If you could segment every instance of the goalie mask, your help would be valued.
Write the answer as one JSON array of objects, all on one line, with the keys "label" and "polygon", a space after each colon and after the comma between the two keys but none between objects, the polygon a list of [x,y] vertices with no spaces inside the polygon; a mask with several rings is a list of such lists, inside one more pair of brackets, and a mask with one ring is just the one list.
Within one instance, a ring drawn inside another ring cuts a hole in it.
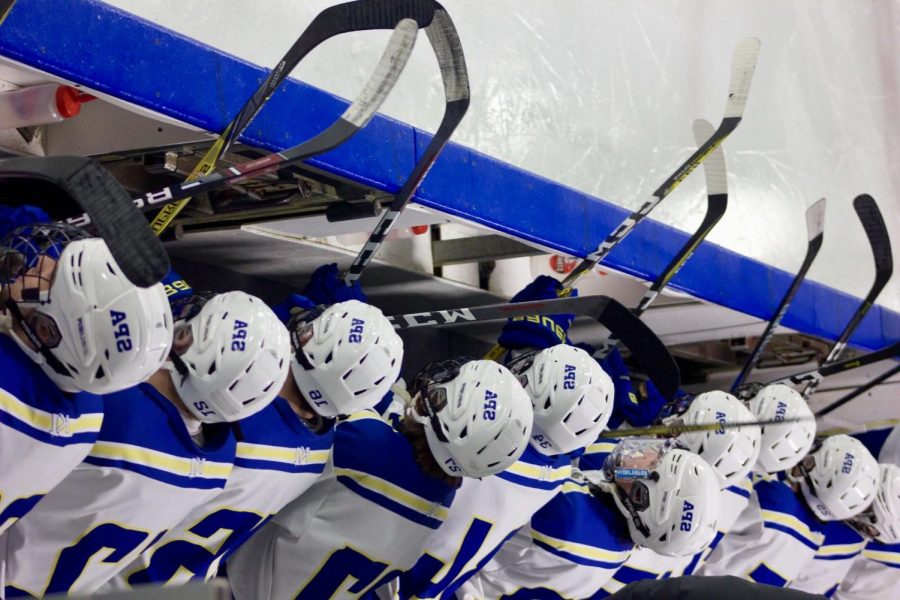
[{"label": "goalie mask", "polygon": [[420,414],[412,403],[411,408],[415,420],[424,426],[428,446],[436,461],[448,476],[484,477],[501,472],[514,463],[523,454],[532,430],[533,418],[532,406],[527,393],[508,369],[492,361],[482,360],[452,359],[431,365],[418,374],[414,382],[415,400],[420,398],[426,414]]},{"label": "goalie mask", "polygon": [[167,365],[180,398],[195,417],[205,423],[232,422],[251,416],[266,407],[278,394],[289,370],[290,345],[287,332],[272,310],[256,297],[236,291],[206,297],[195,297],[184,305],[186,319],[178,322],[175,335],[174,348]]},{"label": "goalie mask", "polygon": [[900,467],[893,464],[879,464],[879,486],[872,505],[857,516],[850,518],[846,522],[865,538],[884,544],[895,544],[900,543]]},{"label": "goalie mask", "polygon": [[847,520],[865,511],[872,503],[877,493],[880,475],[877,462],[865,446],[857,439],[842,434],[828,437],[822,441],[788,473],[788,479],[798,484],[809,507],[821,521]]},{"label": "goalie mask", "polygon": [[775,473],[792,468],[808,453],[813,444],[816,431],[816,424],[812,412],[799,392],[783,384],[776,384],[763,387],[750,399],[748,407],[758,421],[797,419],[804,420],[783,424],[769,424],[761,427],[761,437],[760,450],[756,468],[768,473]]},{"label": "goalie mask", "polygon": [[147,288],[137,287],[126,278],[101,238],[87,238],[83,231],[69,226],[47,224],[19,228],[9,233],[0,244],[0,278],[5,308],[27,337],[31,346],[13,332],[11,336],[61,390],[69,392],[85,391],[98,394],[107,394],[133,386],[145,380],[163,365],[172,341],[172,316],[163,287],[158,283]]},{"label": "goalie mask", "polygon": [[320,306],[294,316],[289,323],[292,351],[291,369],[297,386],[311,407],[321,416],[331,418],[374,407],[387,393],[399,376],[403,355],[403,343],[391,324],[378,308],[356,300],[349,300],[325,307]]},{"label": "goalie mask", "polygon": [[614,392],[613,382],[596,361],[584,350],[572,346],[560,344],[544,350],[528,352],[512,360],[507,366],[518,379],[530,397],[534,412],[534,424],[531,436],[531,443],[540,453],[551,456],[568,453],[581,449],[592,443],[605,428],[612,413]]},{"label": "goalie mask", "polygon": [[[677,438],[689,449],[700,456],[715,469],[719,476],[723,488],[737,484],[750,472],[759,455],[761,434],[758,425],[733,428],[722,428],[710,431],[682,433]],[[666,425],[680,418],[687,425],[718,423],[747,423],[757,421],[754,416],[736,397],[721,391],[713,391],[700,394],[695,397],[687,396],[677,399],[662,408],[660,419]]]},{"label": "goalie mask", "polygon": [[626,520],[632,541],[665,556],[685,556],[699,552],[708,546],[715,536],[719,510],[719,480],[715,471],[700,457],[690,452],[678,440],[642,439],[631,438],[618,443],[604,463],[602,489],[612,493],[615,503]]}]

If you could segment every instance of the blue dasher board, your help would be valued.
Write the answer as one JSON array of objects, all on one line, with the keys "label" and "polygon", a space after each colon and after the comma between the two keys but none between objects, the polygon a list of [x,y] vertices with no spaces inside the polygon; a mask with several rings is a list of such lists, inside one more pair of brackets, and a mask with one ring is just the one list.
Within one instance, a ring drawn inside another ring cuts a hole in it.
[{"label": "blue dasher board", "polygon": [[[264,69],[95,0],[19,0],[0,29],[0,55],[208,131],[221,131],[265,77]],[[580,258],[596,248],[597,243],[626,217],[626,209],[517,168],[463,146],[449,144],[415,196],[417,203]],[[705,241],[670,285],[697,298],[764,319],[770,317],[794,275]],[[395,192],[431,138],[428,134],[390,118],[377,116],[361,133],[337,149],[308,162],[309,166],[387,193]],[[241,137],[245,143],[274,151],[294,145],[325,129],[348,105],[345,100],[291,79],[285,83]],[[688,238],[686,233],[647,219],[611,253],[605,265],[644,279],[653,279]],[[782,324],[807,334],[836,339],[861,300],[812,281],[804,282]],[[900,338],[900,314],[875,305],[850,340],[855,345],[873,350]]]}]

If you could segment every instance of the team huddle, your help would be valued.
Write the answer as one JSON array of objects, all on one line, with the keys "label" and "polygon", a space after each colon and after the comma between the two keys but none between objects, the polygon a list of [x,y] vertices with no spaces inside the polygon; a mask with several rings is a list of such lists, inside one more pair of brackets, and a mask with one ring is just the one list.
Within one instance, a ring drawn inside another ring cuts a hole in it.
[{"label": "team huddle", "polygon": [[[10,231],[0,243],[2,298],[0,363],[0,598],[39,597],[53,593],[90,593],[226,576],[236,600],[299,598],[602,598],[639,579],[692,575],[729,575],[841,598],[891,597],[900,591],[900,433],[889,430],[857,438],[842,434],[817,437],[815,419],[801,394],[786,385],[748,385],[736,396],[718,390],[665,400],[649,381],[636,386],[617,350],[598,360],[590,346],[574,343],[565,335],[575,315],[557,315],[548,321],[509,319],[497,341],[506,351],[500,362],[457,357],[428,365],[406,385],[400,377],[404,344],[382,312],[368,303],[359,285],[344,287],[334,264],[319,268],[301,294],[273,307],[242,291],[198,293],[172,272],[164,283],[138,288],[124,276],[103,240],[69,226],[30,223]],[[679,423],[723,426],[666,437],[615,437],[616,427]],[[516,302],[557,297],[559,282],[541,276],[512,299]]]}]

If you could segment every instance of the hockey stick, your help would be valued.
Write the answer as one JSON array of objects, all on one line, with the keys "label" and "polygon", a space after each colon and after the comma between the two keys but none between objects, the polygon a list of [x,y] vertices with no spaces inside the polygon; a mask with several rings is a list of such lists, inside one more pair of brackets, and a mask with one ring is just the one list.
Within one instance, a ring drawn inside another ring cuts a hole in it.
[{"label": "hockey stick", "polygon": [[884,348],[855,358],[823,365],[815,368],[771,381],[767,385],[783,383],[801,384],[814,381],[818,381],[825,377],[840,373],[888,359],[900,356],[900,342],[896,342]]},{"label": "hockey stick", "polygon": [[802,282],[815,259],[823,243],[823,235],[826,200],[822,198],[813,204],[806,212],[806,218],[808,237],[808,244],[806,253],[803,263],[762,334],[757,341],[742,369],[731,386],[731,391],[734,392],[754,368],[764,350],[788,309]]},{"label": "hockey stick", "polygon": [[[838,339],[822,363],[823,367],[835,361],[846,347],[850,336],[874,303],[876,299],[891,277],[893,269],[892,252],[889,236],[882,216],[874,199],[865,193],[854,198],[853,204],[871,246],[874,258],[876,275],[871,289],[846,326]],[[819,385],[819,379],[809,381],[803,392],[804,398],[809,398]]]},{"label": "hockey stick", "polygon": [[433,23],[425,29],[440,64],[445,97],[445,112],[438,129],[423,154],[379,221],[344,276],[344,283],[349,286],[359,279],[405,207],[445,146],[468,110],[470,93],[465,59],[455,26],[444,8],[436,3]]},{"label": "hockey stick", "polygon": [[673,397],[680,384],[680,376],[677,365],[665,346],[651,329],[616,300],[605,296],[588,296],[515,303],[507,303],[388,316],[394,327],[399,330],[425,326],[454,325],[511,318],[541,322],[540,316],[564,313],[573,313],[594,318],[618,337],[631,352],[665,397]]},{"label": "hockey stick", "polygon": [[714,134],[677,169],[652,195],[639,209],[628,216],[599,246],[596,250],[584,258],[562,282],[562,294],[568,294],[578,279],[601,262],[618,243],[622,241],[647,214],[666,197],[733,132],[740,122],[744,111],[760,46],[759,40],[755,38],[747,38],[739,43],[734,53],[731,70],[731,78],[725,112],[722,122]]},{"label": "hockey stick", "polygon": [[[189,196],[276,171],[332,149],[344,142],[365,126],[387,97],[400,75],[413,48],[417,31],[415,21],[405,19],[397,25],[389,43],[366,87],[341,116],[326,129],[312,138],[286,150],[211,173],[194,181],[171,185],[159,191],[148,193],[133,200],[134,205],[144,212]],[[67,220],[71,225],[84,226],[92,222],[88,213]]]},{"label": "hockey stick", "polygon": [[[317,15],[237,114],[187,177],[185,181],[192,181],[211,172],[219,160],[242,133],[300,61],[321,43],[340,34],[356,31],[376,29],[392,29],[404,18],[413,18],[419,27],[429,26],[434,14],[434,4],[429,0],[357,0],[327,8]],[[166,228],[190,201],[190,196],[175,203],[164,206],[151,222],[151,229],[160,236]]]},{"label": "hockey stick", "polygon": [[[727,207],[727,178],[724,150],[719,145],[703,164],[707,190],[707,210],[699,227],[652,284],[632,312],[639,317],[645,312],[670,281],[679,271],[700,244],[724,215]],[[698,147],[714,135],[713,127],[707,120],[699,119],[694,122],[693,131]],[[617,340],[614,336],[604,342],[604,347],[594,354],[595,358],[603,359],[611,352]]]},{"label": "hockey stick", "polygon": [[[646,215],[666,197],[733,132],[741,120],[746,103],[761,43],[755,38],[748,38],[738,43],[733,56],[728,96],[724,117],[718,129],[680,166],[676,169],[638,210],[632,213],[611,233],[606,237],[596,250],[585,257],[561,283],[559,297],[568,296],[577,280],[595,267],[621,242]],[[506,349],[496,344],[486,355],[486,359],[497,360]]]},{"label": "hockey stick", "polygon": [[701,424],[687,424],[679,419],[670,424],[653,425],[645,427],[613,430],[608,430],[601,433],[599,437],[609,438],[655,436],[660,435],[672,437],[685,433],[712,431],[723,431],[727,429],[756,426],[778,425],[804,421],[811,421],[812,419],[798,417],[794,418],[741,422],[720,422]]},{"label": "hockey stick", "polygon": [[854,390],[823,408],[815,413],[815,417],[821,417],[827,415],[846,403],[862,394],[879,385],[891,377],[900,372],[900,362],[886,372]]},{"label": "hockey stick", "polygon": [[55,218],[61,218],[66,215],[86,211],[99,237],[103,238],[124,275],[135,285],[146,287],[159,282],[170,269],[169,259],[161,242],[147,227],[145,219],[132,203],[129,195],[108,170],[93,159],[73,156],[14,158],[0,162],[0,197],[5,202],[27,199],[26,202],[37,204]]},{"label": "hockey stick", "polygon": [[2,24],[8,16],[16,1],[17,0],[2,0],[0,3],[0,24]]}]

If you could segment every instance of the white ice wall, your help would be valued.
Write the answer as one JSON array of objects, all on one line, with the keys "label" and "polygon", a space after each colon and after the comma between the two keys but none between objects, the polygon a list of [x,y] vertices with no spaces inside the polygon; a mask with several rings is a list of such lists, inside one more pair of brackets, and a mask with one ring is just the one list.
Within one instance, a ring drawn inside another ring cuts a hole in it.
[{"label": "white ice wall", "polygon": [[[864,191],[873,195],[883,211],[896,247],[900,246],[900,0],[738,0],[638,1],[442,0],[459,28],[468,63],[473,93],[472,108],[453,139],[511,163],[624,206],[635,207],[692,151],[691,121],[701,116],[717,123],[723,111],[732,49],[739,39],[751,35],[762,39],[762,51],[743,124],[725,144],[731,193],[729,211],[709,239],[731,249],[793,272],[800,264],[805,248],[804,209],[822,195],[829,199],[824,247],[810,275],[813,279],[861,297],[867,292],[874,273],[867,243],[851,206],[852,197]],[[261,65],[272,66],[320,9],[336,2],[323,0],[110,0],[112,4]],[[329,41],[296,70],[296,77],[346,97],[356,95],[388,34],[367,31]],[[384,112],[432,132],[440,119],[443,98],[434,60],[422,35],[410,65]],[[656,210],[654,218],[690,231],[702,218],[702,178],[694,176]],[[879,299],[881,304],[900,311],[900,277],[896,277]]]}]

